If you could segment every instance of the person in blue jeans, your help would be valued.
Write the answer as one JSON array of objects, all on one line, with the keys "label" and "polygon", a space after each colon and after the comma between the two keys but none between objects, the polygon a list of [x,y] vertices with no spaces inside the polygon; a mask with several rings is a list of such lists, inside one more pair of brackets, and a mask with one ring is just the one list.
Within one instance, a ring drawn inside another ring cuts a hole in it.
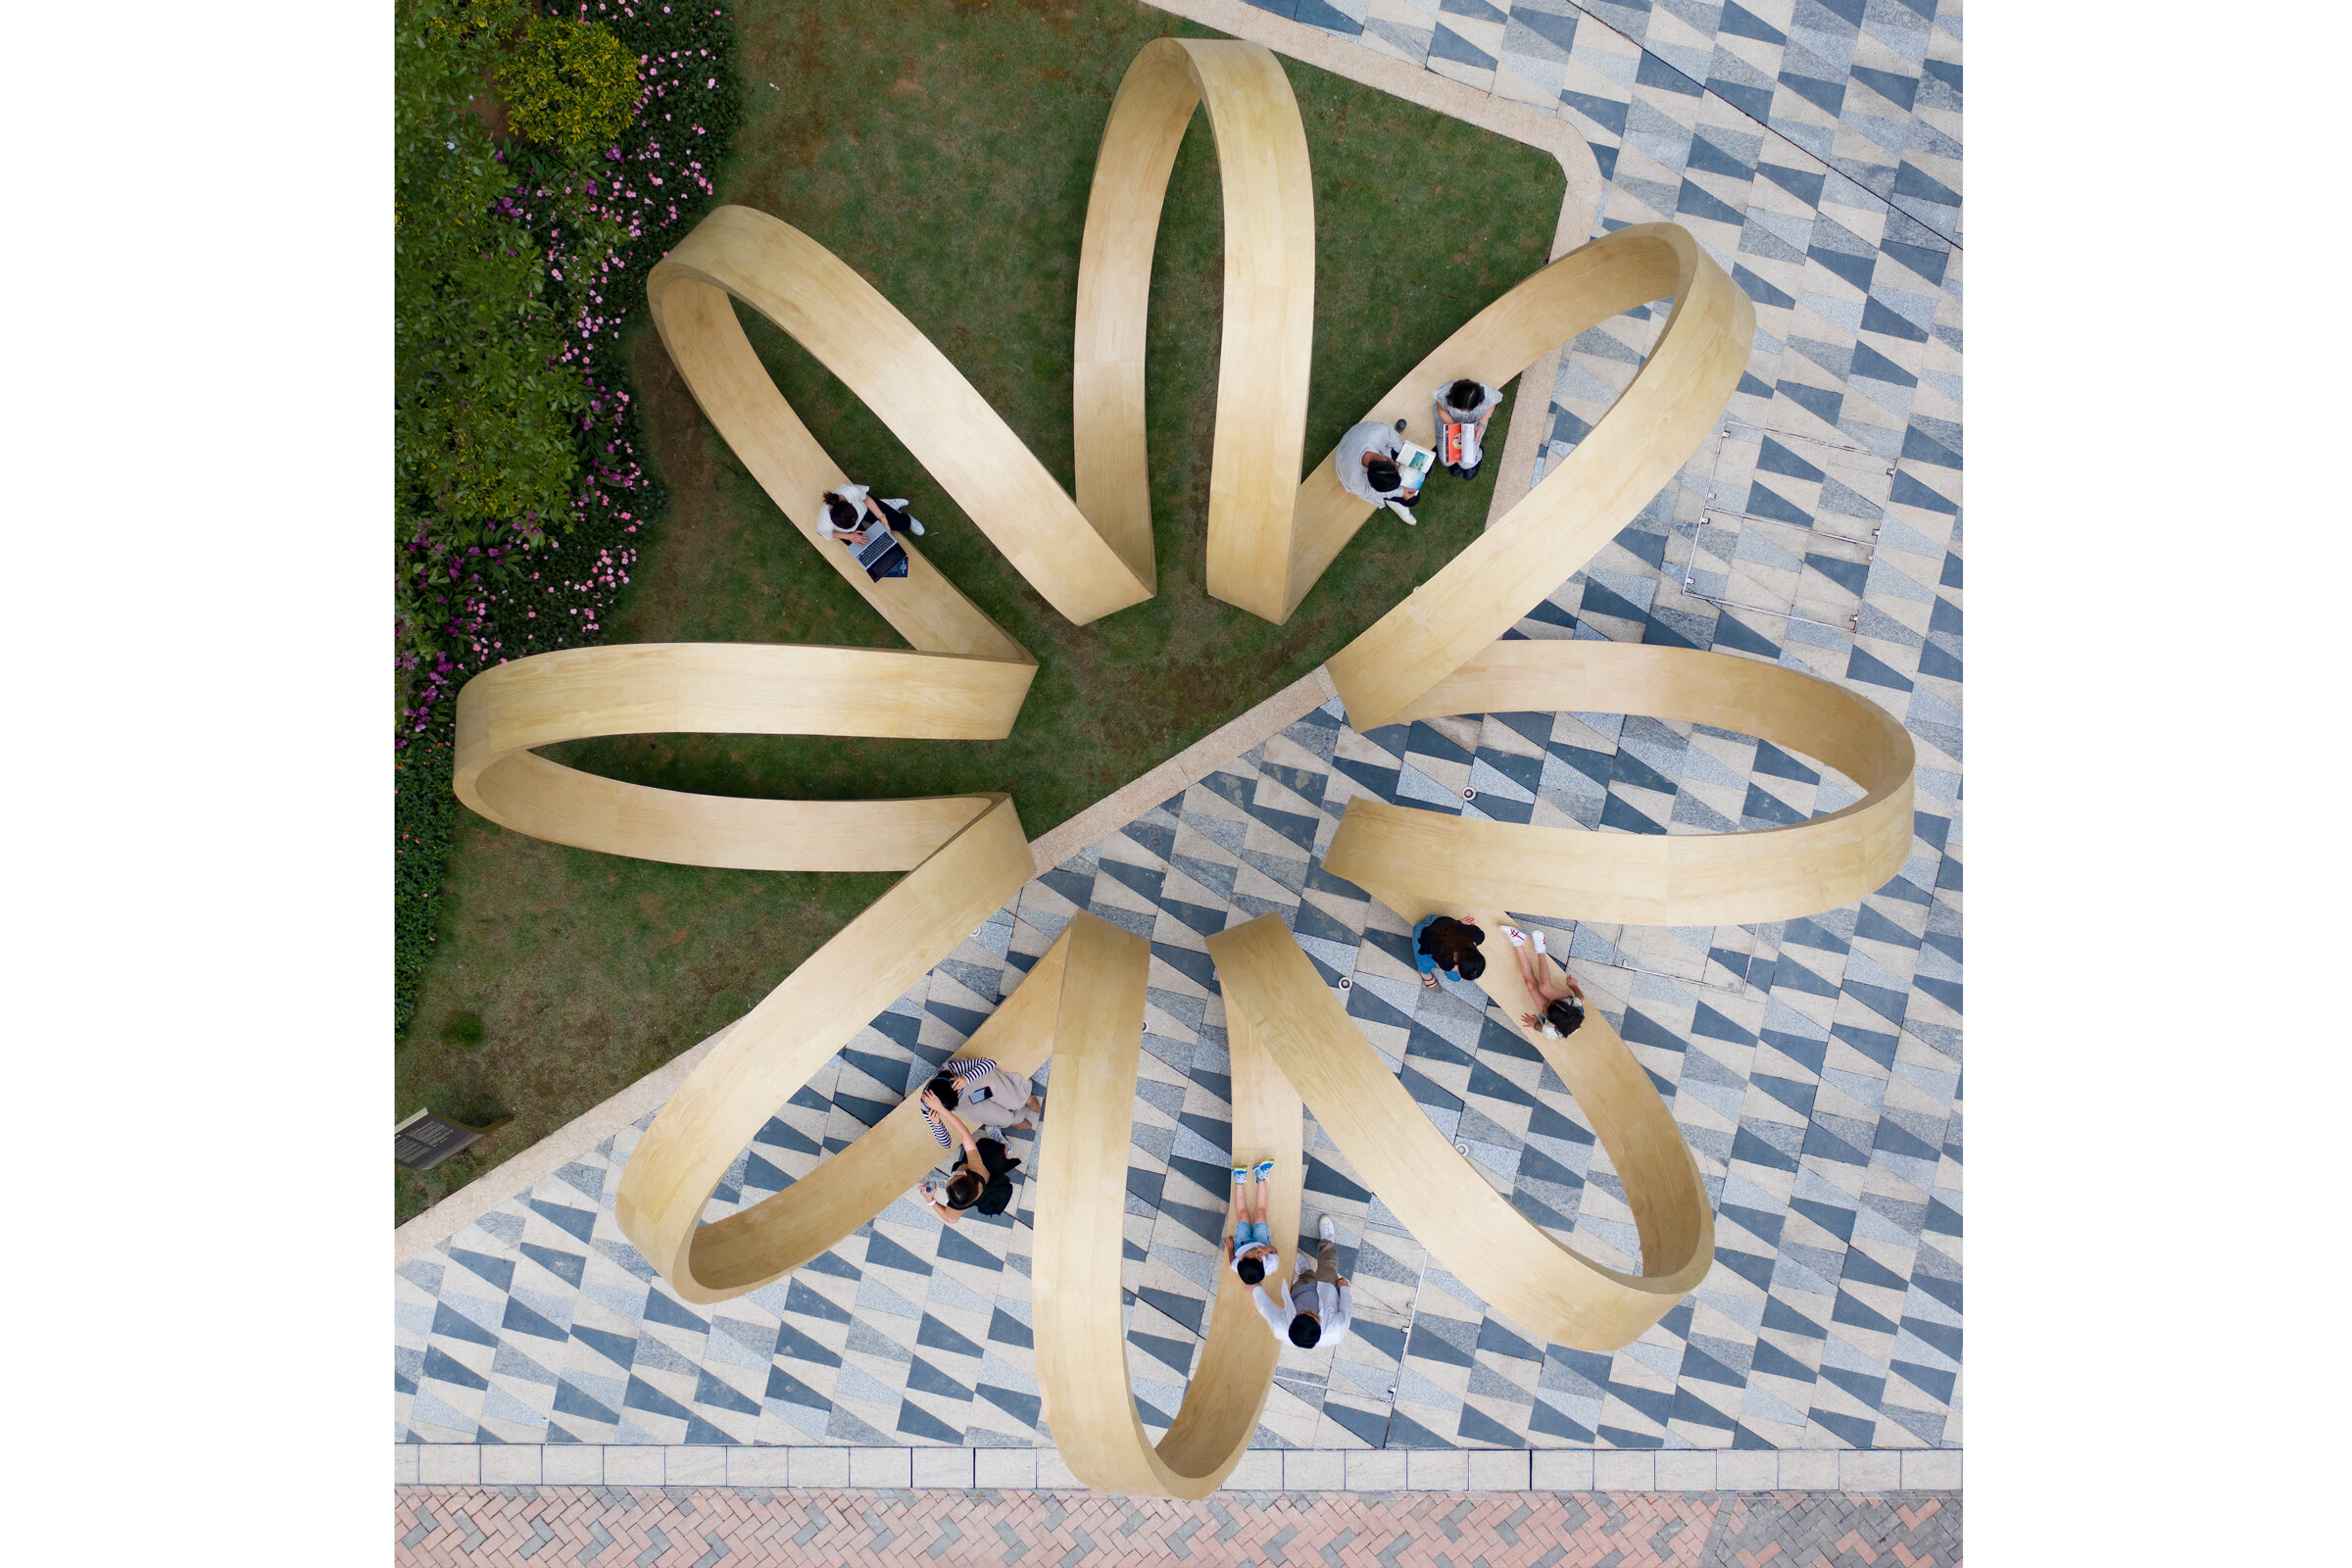
[{"label": "person in blue jeans", "polygon": [[1413,958],[1425,989],[1439,989],[1439,972],[1451,973],[1466,981],[1477,981],[1484,973],[1485,959],[1479,946],[1485,933],[1480,927],[1442,913],[1425,917],[1412,927]]},{"label": "person in blue jeans", "polygon": [[[1229,1262],[1245,1285],[1255,1287],[1265,1276],[1266,1271],[1279,1256],[1271,1241],[1268,1218],[1270,1179],[1275,1167],[1271,1159],[1250,1166],[1237,1166],[1232,1169],[1232,1228],[1228,1243]],[[1256,1219],[1248,1217],[1250,1206],[1254,1206]]]}]

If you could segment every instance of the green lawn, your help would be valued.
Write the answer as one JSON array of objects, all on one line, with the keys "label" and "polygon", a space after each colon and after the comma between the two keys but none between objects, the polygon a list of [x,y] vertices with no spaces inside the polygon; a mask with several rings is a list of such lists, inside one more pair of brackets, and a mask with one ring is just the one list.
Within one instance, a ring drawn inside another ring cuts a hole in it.
[{"label": "green lawn", "polygon": [[[653,785],[710,793],[852,798],[1009,789],[1033,838],[1307,672],[1459,551],[1481,528],[1498,460],[1471,486],[1441,478],[1412,528],[1376,516],[1282,628],[1208,598],[1202,588],[1204,519],[1219,340],[1222,225],[1212,139],[1198,116],[1175,167],[1155,261],[1149,393],[1158,596],[1082,629],[1062,620],[1018,576],[877,421],[781,332],[749,318],[752,339],[795,408],[851,475],[913,500],[929,557],[1041,662],[1013,735],[986,744],[676,735],[579,743],[553,753],[572,764]],[[1071,358],[1076,271],[1093,158],[1121,74],[1148,38],[1210,33],[1131,3],[986,7],[944,0],[815,10],[775,0],[738,0],[747,110],[720,198],[783,216],[854,266],[931,337],[1066,486],[1072,485]],[[398,1177],[396,1214],[404,1219],[737,1017],[891,883],[890,875],[799,875],[696,869],[622,859],[536,842],[459,812],[436,952],[396,1064],[396,1111],[514,1112],[514,1122],[438,1172]],[[1382,392],[1461,322],[1544,262],[1564,184],[1549,156],[1287,60],[1314,164],[1318,254],[1316,345],[1305,449],[1319,458]],[[897,646],[894,634],[819,561],[705,423],[649,325],[630,340],[649,451],[672,497],[611,624],[612,642],[710,640]],[[1489,444],[1499,455],[1516,398],[1496,416]],[[1427,191],[1407,215],[1393,192]]]}]

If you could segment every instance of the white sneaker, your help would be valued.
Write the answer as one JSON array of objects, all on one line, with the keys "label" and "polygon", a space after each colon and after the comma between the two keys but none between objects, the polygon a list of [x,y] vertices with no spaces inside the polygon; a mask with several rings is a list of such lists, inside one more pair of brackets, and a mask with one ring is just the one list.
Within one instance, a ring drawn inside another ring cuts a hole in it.
[{"label": "white sneaker", "polygon": [[907,526],[910,532],[918,537],[924,535],[926,530],[921,520],[910,517],[907,520]]},{"label": "white sneaker", "polygon": [[1335,1224],[1327,1214],[1319,1218],[1318,1225],[1318,1235],[1321,1240],[1336,1243],[1337,1239]]},{"label": "white sneaker", "polygon": [[1408,525],[1417,526],[1417,518],[1411,510],[1400,503],[1390,502],[1388,507]]},{"label": "white sneaker", "polygon": [[1532,932],[1532,938],[1535,951],[1539,956],[1547,956],[1545,933],[1540,930]]}]

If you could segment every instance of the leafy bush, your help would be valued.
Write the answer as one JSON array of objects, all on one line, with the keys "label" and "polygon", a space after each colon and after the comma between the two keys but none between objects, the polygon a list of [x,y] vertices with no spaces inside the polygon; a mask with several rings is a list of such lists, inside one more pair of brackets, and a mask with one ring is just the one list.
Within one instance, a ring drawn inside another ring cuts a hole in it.
[{"label": "leafy bush", "polygon": [[[562,361],[565,335],[542,248],[505,204],[516,178],[472,104],[505,48],[529,19],[519,0],[401,0],[395,52],[395,514],[402,538],[425,537],[444,548],[510,533],[531,536],[568,509],[580,468],[574,425],[587,397],[580,369]],[[420,653],[434,648],[436,624],[404,593],[400,641]]]},{"label": "leafy bush", "polygon": [[499,72],[498,82],[514,129],[532,142],[580,156],[603,151],[628,126],[635,115],[639,92],[637,62],[611,28],[599,23],[545,18],[532,21],[513,56]]},{"label": "leafy bush", "polygon": [[452,697],[471,674],[507,660],[597,641],[664,495],[636,460],[637,416],[618,356],[618,337],[643,301],[644,275],[710,202],[739,116],[730,14],[719,0],[588,0],[559,8],[611,31],[636,81],[632,121],[592,158],[528,139],[499,148],[470,103],[509,62],[505,44],[527,34],[530,14],[517,0],[399,0],[396,301],[401,364],[395,597],[397,628],[395,1031],[405,1031],[432,946],[456,803],[452,794]]}]

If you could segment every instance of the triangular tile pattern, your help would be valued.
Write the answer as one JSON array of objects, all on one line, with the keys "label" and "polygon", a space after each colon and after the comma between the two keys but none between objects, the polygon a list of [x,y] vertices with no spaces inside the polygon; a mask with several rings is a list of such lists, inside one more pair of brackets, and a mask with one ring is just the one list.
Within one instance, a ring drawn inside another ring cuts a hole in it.
[{"label": "triangular tile pattern", "polygon": [[[1286,1353],[1258,1441],[1265,1446],[1896,1446],[1957,1441],[1959,1176],[1957,853],[1952,818],[1923,810],[1915,863],[1885,891],[1848,909],[1752,928],[1682,931],[1588,926],[1521,911],[1552,934],[1673,1103],[1720,1208],[1719,1267],[1644,1340],[1612,1357],[1545,1346],[1433,1263],[1317,1128],[1308,1133],[1307,1214],[1333,1214],[1358,1294],[1356,1334],[1335,1350]],[[712,1217],[781,1190],[878,1117],[980,1021],[1081,907],[1146,936],[1153,945],[1123,1261],[1131,1369],[1147,1427],[1164,1429],[1189,1375],[1215,1268],[1232,1110],[1222,1003],[1203,934],[1270,910],[1282,915],[1413,1096],[1524,1213],[1603,1261],[1634,1267],[1637,1239],[1622,1186],[1559,1080],[1474,987],[1418,988],[1401,920],[1320,866],[1345,805],[1359,794],[1506,820],[1658,833],[1764,825],[1851,798],[1843,782],[1750,737],[1634,716],[1511,713],[1351,731],[1333,703],[1031,885],[775,1113],[720,1188]],[[400,1435],[418,1442],[1032,1445],[1045,1441],[1027,1291],[1034,1189],[1007,1215],[945,1229],[903,1200],[823,1259],[749,1297],[707,1309],[680,1304],[616,1231],[611,1200],[640,1129],[628,1130],[401,1272],[395,1383]]]},{"label": "triangular tile pattern", "polygon": [[[1748,134],[1772,132],[1776,164],[1840,174],[1947,245],[1960,238],[1963,26],[1960,0],[1247,0],[1258,9],[1308,24],[1466,84],[1550,110],[1570,109],[1592,139],[1604,177],[1615,177],[1615,159],[1628,144],[1646,153],[1655,105],[1643,88],[1686,99],[1706,96],[1737,112]],[[1662,208],[1724,217],[1703,180],[1683,183],[1680,164],[1670,157],[1672,192]],[[1655,169],[1632,177],[1660,182]]]},{"label": "triangular tile pattern", "polygon": [[[1611,181],[1605,227],[1669,217],[1690,226],[1757,302],[1757,349],[1716,439],[1596,558],[1510,634],[1706,647],[1802,668],[1865,693],[1903,719],[1920,751],[1914,855],[1899,876],[1858,905],[1804,919],[1694,931],[1574,923],[1532,910],[1666,1093],[1718,1204],[1718,1264],[1700,1288],[1637,1344],[1610,1356],[1544,1345],[1433,1263],[1309,1119],[1306,1221],[1333,1214],[1356,1292],[1357,1332],[1336,1349],[1286,1352],[1255,1442],[1261,1446],[1903,1446],[1961,1441],[1961,781],[1960,259],[1947,201],[1957,189],[1958,9],[1930,0],[1573,3],[1569,0],[1273,0],[1264,6],[1459,78],[1555,106],[1587,131]],[[1031,884],[777,1111],[721,1185],[711,1218],[783,1189],[882,1115],[980,1023],[1081,907],[1149,938],[1152,956],[1123,1259],[1131,1370],[1144,1421],[1156,1437],[1182,1397],[1215,1269],[1231,1112],[1222,1004],[1203,935],[1278,911],[1415,1097],[1522,1212],[1594,1257],[1633,1267],[1636,1235],[1621,1184],[1558,1078],[1471,986],[1418,989],[1401,921],[1320,864],[1346,802],[1360,795],[1498,820],[1647,834],[1768,828],[1854,800],[1850,782],[1751,736],[1632,715],[1498,712],[1354,732],[1333,704]],[[680,1304],[616,1230],[610,1205],[642,1123],[471,1225],[396,1279],[395,1435],[408,1442],[1037,1446],[1051,1439],[1036,1378],[1028,1289],[1033,1189],[1006,1215],[945,1229],[905,1200],[791,1278],[711,1309]],[[1552,391],[1546,464],[1568,453],[1629,380],[1664,319],[1644,306],[1579,337]],[[1721,607],[1738,571],[1773,612]],[[1811,624],[1809,607],[1851,612],[1852,626]],[[1722,531],[1710,507],[1767,520]]]}]

